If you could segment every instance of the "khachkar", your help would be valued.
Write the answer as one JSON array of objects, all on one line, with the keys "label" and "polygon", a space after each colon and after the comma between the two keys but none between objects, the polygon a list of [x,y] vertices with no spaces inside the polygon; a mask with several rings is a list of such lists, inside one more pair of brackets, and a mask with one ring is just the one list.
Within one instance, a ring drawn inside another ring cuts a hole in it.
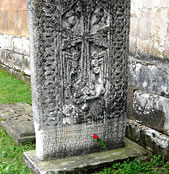
[{"label": "khachkar", "polygon": [[107,146],[107,149],[122,147],[125,133],[126,121],[126,101],[127,79],[128,38],[129,36],[129,0],[30,0],[29,4],[30,22],[31,58],[32,76],[32,85],[33,107],[34,120],[36,135],[36,153],[38,158],[42,160],[53,158],[70,156],[94,152],[101,150],[100,146],[93,138],[93,134],[97,134],[104,142]]}]

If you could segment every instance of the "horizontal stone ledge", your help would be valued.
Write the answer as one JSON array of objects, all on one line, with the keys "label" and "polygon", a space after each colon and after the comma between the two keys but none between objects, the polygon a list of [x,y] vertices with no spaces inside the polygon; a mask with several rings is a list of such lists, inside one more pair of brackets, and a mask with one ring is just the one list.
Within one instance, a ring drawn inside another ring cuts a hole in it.
[{"label": "horizontal stone ledge", "polygon": [[129,88],[128,91],[128,118],[132,120],[136,120],[140,123],[163,133],[169,135],[169,114],[168,116],[169,110],[169,100],[168,98],[153,94],[147,93],[143,91],[132,88]]},{"label": "horizontal stone ledge", "polygon": [[24,55],[29,56],[29,38],[23,37],[17,37],[13,35],[0,35],[0,48],[4,50],[15,51],[13,52],[19,53]]},{"label": "horizontal stone ledge", "polygon": [[131,140],[137,143],[142,146],[151,151],[155,154],[159,154],[163,156],[167,160],[169,160],[169,136],[168,136],[157,131],[153,129],[147,127],[141,124],[140,124],[133,120],[128,120],[126,132],[126,136]]},{"label": "horizontal stone ledge", "polygon": [[9,68],[11,72],[12,70],[16,71],[19,71],[27,75],[28,76],[30,76],[30,57],[28,56],[22,55],[24,54],[17,53],[13,51],[9,50],[5,50],[0,48],[0,64],[3,66],[5,66]]},{"label": "horizontal stone ledge", "polygon": [[140,61],[131,57],[129,59],[129,86],[132,86],[141,90],[143,90],[147,92],[148,93],[153,93],[158,95],[163,96],[169,97],[169,70],[168,65],[160,64],[153,64],[148,62],[142,61]]},{"label": "horizontal stone ledge", "polygon": [[24,152],[24,160],[28,167],[36,174],[47,174],[51,173],[55,174],[64,173],[77,173],[81,172],[86,173],[91,173],[101,168],[103,168],[107,166],[111,166],[114,162],[121,161],[129,159],[137,158],[139,160],[143,160],[148,159],[152,156],[151,152],[147,150],[135,143],[126,138],[125,141],[125,147],[109,151],[102,152],[89,154],[87,155],[76,156],[67,158],[59,159],[47,161],[41,161],[36,158],[35,150],[26,152]]}]

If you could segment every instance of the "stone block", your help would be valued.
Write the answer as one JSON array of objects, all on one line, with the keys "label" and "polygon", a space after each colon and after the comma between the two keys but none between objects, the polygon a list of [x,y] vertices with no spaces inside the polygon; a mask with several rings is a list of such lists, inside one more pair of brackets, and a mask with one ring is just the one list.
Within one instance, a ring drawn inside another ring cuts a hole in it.
[{"label": "stone block", "polygon": [[15,21],[16,11],[10,10],[8,12],[8,32],[7,30],[8,33],[6,34],[11,35],[15,36],[16,32],[15,34]]},{"label": "stone block", "polygon": [[165,97],[157,96],[159,95],[149,94],[142,91],[136,90],[133,91],[132,88],[129,93],[128,99],[129,103],[128,108],[131,108],[129,109],[129,113],[128,115],[129,119],[135,120],[135,121],[154,129],[169,135],[169,99]]},{"label": "stone block", "polygon": [[144,0],[133,0],[131,1],[132,7],[133,8],[137,9],[135,10],[140,9],[146,9],[144,8],[148,9],[146,8],[151,9],[153,6],[153,0],[148,0],[150,1]]},{"label": "stone block", "polygon": [[12,40],[14,36],[10,35],[0,35],[0,48],[3,49],[8,50],[12,50],[13,48],[12,44]]},{"label": "stone block", "polygon": [[[24,57],[22,54],[16,53],[12,51],[3,49],[0,49],[0,58],[1,58],[0,60],[1,64],[2,64],[7,67],[11,69],[11,71],[14,70],[19,72],[23,72],[22,71],[24,72],[24,69],[22,69],[22,67],[26,67],[27,70],[25,70],[29,72],[30,70],[29,71],[28,59],[29,59],[26,55],[25,58]],[[22,60],[24,59],[24,61]]]},{"label": "stone block", "polygon": [[28,31],[28,27],[27,10],[27,0],[6,0],[1,0],[0,5],[0,33],[3,34],[11,34],[17,36],[24,36],[28,37],[29,36]]},{"label": "stone block", "polygon": [[130,15],[130,30],[129,45],[130,45],[129,48],[130,53],[136,55],[137,47],[136,48],[137,44],[137,28],[138,30],[137,25],[138,21],[137,17],[135,13],[134,14],[131,8]]},{"label": "stone block", "polygon": [[30,74],[30,57],[28,56],[24,56],[22,60],[22,73],[23,71],[26,75],[30,76],[31,72]]},{"label": "stone block", "polygon": [[21,72],[22,70],[22,61],[24,56],[21,54],[13,52],[11,56],[12,58],[12,60],[11,65],[13,69],[17,69],[16,70]]},{"label": "stone block", "polygon": [[139,9],[152,9],[159,8],[157,9],[162,8],[168,8],[169,6],[168,0],[147,0],[149,1],[145,0],[132,0],[131,3],[131,8],[136,9],[136,10]]},{"label": "stone block", "polygon": [[23,36],[29,38],[29,34],[28,23],[28,12],[26,9],[25,11],[21,11],[21,17],[22,23],[21,36]]},{"label": "stone block", "polygon": [[142,146],[151,151],[155,154],[159,154],[163,156],[167,160],[169,160],[169,136],[168,136],[157,131],[153,129],[147,127],[134,121],[135,120],[128,120],[127,126],[126,135],[128,138]]},{"label": "stone block", "polygon": [[86,174],[93,173],[97,170],[104,167],[111,167],[113,163],[129,159],[133,159],[134,158],[140,160],[144,160],[148,159],[152,156],[151,152],[138,145],[137,144],[132,142],[126,138],[125,141],[125,147],[119,149],[108,151],[98,153],[94,153],[86,155],[77,156],[68,158],[54,160],[46,161],[39,161],[36,156],[35,151],[32,151],[24,152],[24,160],[28,167],[36,174],[48,174],[73,173],[82,173]]},{"label": "stone block", "polygon": [[6,131],[17,143],[21,143],[31,141],[35,142],[35,133],[33,123],[32,108],[29,104],[21,103],[16,103],[14,104],[0,104],[0,117],[1,119],[0,124]]},{"label": "stone block", "polygon": [[14,37],[16,38],[13,38],[12,43],[13,44],[13,48],[14,52],[18,53],[23,54],[23,42],[22,38],[18,37]]},{"label": "stone block", "polygon": [[24,80],[29,83],[30,77],[30,66],[29,47],[29,39],[28,39],[25,37],[17,37],[10,35],[0,35],[0,65],[3,69],[8,71],[9,73],[14,75],[20,79]]},{"label": "stone block", "polygon": [[13,48],[14,52],[28,56],[29,56],[29,39],[25,37],[14,37],[12,40]]},{"label": "stone block", "polygon": [[15,32],[16,37],[17,36],[21,36],[22,26],[22,20],[21,15],[21,11],[16,11],[15,16],[15,26],[14,24]]},{"label": "stone block", "polygon": [[3,64],[7,66],[12,68],[13,59],[12,58],[13,51],[2,49],[0,49],[0,60],[1,64]]},{"label": "stone block", "polygon": [[168,0],[161,0],[163,1],[159,0],[154,0],[156,1],[153,0],[153,8],[169,8],[169,5]]},{"label": "stone block", "polygon": [[[151,26],[152,28],[151,23],[152,18],[151,14],[151,10],[147,9],[143,9],[145,10],[140,10],[140,16],[137,16],[137,24],[136,22],[137,28],[136,27],[137,31],[136,29],[137,35],[137,39],[139,39],[143,41],[146,41],[152,39],[150,38],[151,36]],[[147,26],[145,27],[142,26]]]},{"label": "stone block", "polygon": [[24,37],[22,37],[23,48],[22,46],[23,50],[23,54],[27,56],[29,56],[29,39]]},{"label": "stone block", "polygon": [[99,0],[94,1],[78,0],[68,0],[53,2],[55,1],[45,1],[41,4],[41,0],[30,0],[29,5],[30,33],[31,37],[31,64],[32,98],[34,118],[34,122],[36,134],[36,151],[38,159],[45,160],[72,156],[102,151],[97,142],[92,138],[95,133],[107,144],[107,149],[110,149],[122,147],[124,138],[126,121],[127,85],[127,70],[128,48],[129,26],[130,1],[123,0],[119,1]]},{"label": "stone block", "polygon": [[8,19],[8,11],[5,9],[1,10],[0,11],[0,34],[3,34],[1,33],[6,34],[7,34],[8,28],[8,21],[7,23]]},{"label": "stone block", "polygon": [[165,58],[169,59],[169,55],[167,54],[169,49],[167,45],[166,45],[168,37],[167,37],[169,34],[167,30],[168,28],[168,19],[169,21],[168,14],[168,8],[157,8],[152,10],[151,19],[151,44],[152,42],[151,55],[161,58]]},{"label": "stone block", "polygon": [[[169,59],[168,53],[169,51],[168,44],[169,36],[168,27],[168,23],[169,15],[168,17],[169,4],[167,0],[162,1],[156,0],[157,1],[149,0],[150,1],[145,0],[137,1],[137,0],[131,2],[131,20],[130,24],[131,28],[130,36],[135,37],[130,39],[130,52],[133,54],[137,55],[137,53],[144,55],[151,56],[162,59]],[[135,52],[135,48],[136,46],[137,50]],[[132,34],[136,32],[138,33],[136,34]]]},{"label": "stone block", "polygon": [[129,62],[129,85],[147,92],[148,93],[153,93],[161,96],[165,96],[168,97],[169,95],[169,69],[167,64],[154,64],[144,61],[139,61],[130,57]]},{"label": "stone block", "polygon": [[4,10],[5,9],[9,11],[16,10],[26,10],[27,8],[27,0],[1,0],[0,3],[0,9]]}]

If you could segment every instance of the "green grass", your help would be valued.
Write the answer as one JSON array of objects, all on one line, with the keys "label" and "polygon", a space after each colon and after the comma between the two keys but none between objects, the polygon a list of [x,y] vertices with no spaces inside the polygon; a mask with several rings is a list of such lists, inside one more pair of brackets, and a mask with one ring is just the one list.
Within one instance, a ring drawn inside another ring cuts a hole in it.
[{"label": "green grass", "polygon": [[140,162],[136,160],[130,161],[126,161],[122,163],[116,163],[110,168],[106,168],[101,171],[98,173],[97,174],[131,174],[169,174],[169,162],[166,163],[159,154],[157,157],[155,154],[153,158],[151,161],[144,161]]},{"label": "green grass", "polygon": [[35,145],[34,144],[30,144],[18,145],[10,138],[2,128],[0,128],[0,174],[32,174],[32,173],[24,164],[22,159],[23,157],[23,152],[29,150],[35,149]]},{"label": "green grass", "polygon": [[0,71],[0,103],[2,104],[8,103],[25,102],[31,104],[31,93],[30,86],[24,83],[23,81],[19,80],[12,76],[8,75],[9,74],[1,70]]},{"label": "green grass", "polygon": [[[23,161],[23,152],[29,150],[35,149],[35,145],[34,144],[30,144],[18,145],[8,136],[4,130],[0,127],[0,174],[32,174],[32,173],[26,166]],[[99,174],[169,174],[169,162],[165,163],[161,156],[153,156],[155,157],[151,161],[139,162],[136,160],[130,161],[126,161],[122,163],[116,163],[110,168],[105,168],[101,171],[96,173]],[[0,103],[7,103],[24,102],[32,104],[31,103],[31,95],[30,86],[26,85],[23,81],[16,79],[16,78],[9,75],[5,72],[1,70],[0,71]]]},{"label": "green grass", "polygon": [[[8,136],[2,128],[0,128],[0,174],[32,174],[32,172],[27,168],[22,159],[23,157],[23,152],[29,150],[34,149],[35,145],[34,144],[30,144],[18,145]],[[31,93],[30,86],[24,83],[23,81],[19,80],[5,72],[1,70],[0,71],[0,102],[1,104],[10,103],[23,102],[31,104]]]}]

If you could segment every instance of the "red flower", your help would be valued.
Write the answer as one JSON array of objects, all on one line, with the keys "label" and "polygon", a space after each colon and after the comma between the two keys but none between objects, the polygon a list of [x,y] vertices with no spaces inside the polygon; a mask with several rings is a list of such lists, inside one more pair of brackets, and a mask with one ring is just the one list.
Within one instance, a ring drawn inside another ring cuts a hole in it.
[{"label": "red flower", "polygon": [[94,139],[98,139],[99,138],[97,134],[94,134],[93,137]]}]

